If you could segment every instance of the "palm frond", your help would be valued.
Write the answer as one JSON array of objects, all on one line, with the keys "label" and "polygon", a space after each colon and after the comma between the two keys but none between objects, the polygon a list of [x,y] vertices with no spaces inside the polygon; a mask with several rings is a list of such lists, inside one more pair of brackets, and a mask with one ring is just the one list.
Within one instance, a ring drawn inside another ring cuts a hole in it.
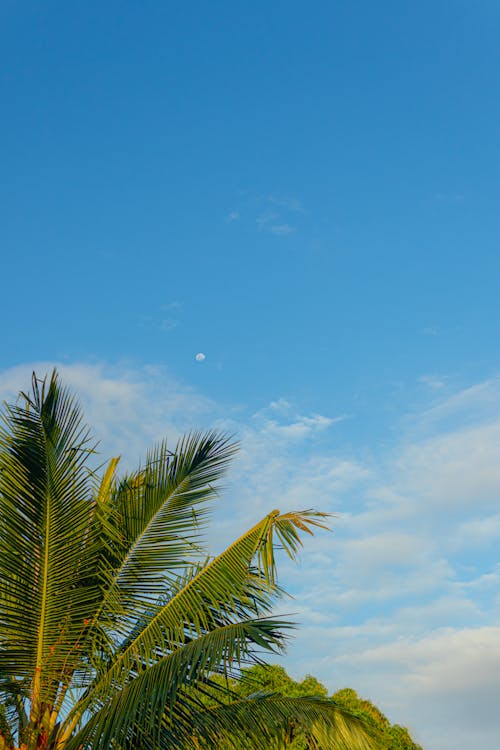
[{"label": "palm frond", "polygon": [[[306,734],[312,747],[316,747],[322,750],[374,750],[379,747],[377,733],[358,717],[330,700],[316,697],[285,697],[275,694],[257,693],[226,705],[215,706],[197,714],[193,723],[192,734],[202,748],[222,747],[247,748],[282,748],[301,733]],[[171,746],[167,739],[161,747],[170,750]],[[187,742],[185,748],[192,746]]]},{"label": "palm frond", "polygon": [[207,511],[207,503],[216,493],[215,484],[221,477],[237,447],[228,437],[213,432],[205,434],[195,433],[180,440],[171,454],[165,441],[149,453],[144,467],[122,481],[117,487],[109,507],[110,518],[120,536],[120,543],[112,542],[112,553],[107,555],[102,566],[102,574],[105,591],[100,618],[104,623],[108,614],[114,622],[121,608],[123,615],[151,605],[166,582],[174,580],[179,570],[202,555],[199,542]]},{"label": "palm frond", "polygon": [[[41,700],[68,661],[80,659],[73,649],[89,611],[93,611],[99,592],[93,580],[98,550],[92,548],[90,530],[90,493],[85,462],[92,447],[88,430],[82,421],[80,410],[71,395],[59,385],[54,372],[48,383],[33,378],[31,394],[22,394],[23,404],[5,407],[0,431],[0,595],[3,605],[0,617],[0,671],[19,677],[35,677]],[[87,543],[83,545],[87,529]]]},{"label": "palm frond", "polygon": [[[314,523],[321,523],[312,512],[281,515],[275,511],[265,517],[217,557],[212,560],[197,572],[163,604],[159,604],[138,629],[135,637],[126,639],[122,647],[112,655],[107,669],[100,672],[81,700],[67,718],[67,726],[93,708],[105,706],[116,690],[122,691],[140,664],[142,669],[152,668],[159,659],[214,631],[268,612],[277,591],[273,552],[274,534],[285,541],[285,547],[289,554],[293,554],[298,544],[299,532]],[[254,557],[260,562],[260,568],[252,568]]]},{"label": "palm frond", "polygon": [[291,626],[288,622],[265,618],[244,621],[220,626],[209,632],[182,645],[150,666],[137,659],[127,676],[127,683],[103,700],[89,719],[68,743],[68,750],[82,746],[96,750],[109,747],[114,742],[125,745],[127,736],[133,735],[138,743],[142,736],[153,737],[158,743],[168,721],[170,733],[176,736],[177,743],[190,734],[195,714],[200,710],[199,694],[201,685],[207,682],[211,673],[227,671],[231,665],[251,660],[256,649],[263,651],[275,650],[281,647],[283,639],[283,631]]},{"label": "palm frond", "polygon": [[268,529],[279,520],[275,514],[269,514],[222,553],[196,572],[182,588],[173,590],[172,595],[165,603],[155,606],[150,615],[143,618],[142,624],[134,638],[127,637],[122,647],[112,654],[108,668],[98,674],[83,701],[84,709],[101,700],[126,681],[138,660],[147,665],[154,664],[160,656],[221,625],[243,619],[250,613],[254,616],[268,609],[275,590],[269,587],[267,579],[258,571],[252,572],[251,565],[253,558],[262,546],[266,546],[273,541]]}]

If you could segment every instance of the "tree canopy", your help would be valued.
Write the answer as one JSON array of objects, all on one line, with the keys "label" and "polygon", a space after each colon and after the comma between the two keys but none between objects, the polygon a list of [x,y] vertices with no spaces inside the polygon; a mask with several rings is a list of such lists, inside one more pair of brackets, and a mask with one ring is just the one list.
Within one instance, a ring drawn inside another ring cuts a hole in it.
[{"label": "tree canopy", "polygon": [[411,737],[408,729],[397,724],[392,725],[385,715],[370,701],[360,698],[354,690],[349,688],[344,688],[334,693],[331,697],[337,704],[363,718],[367,723],[371,724],[380,731],[382,747],[386,747],[389,750],[423,750]]}]

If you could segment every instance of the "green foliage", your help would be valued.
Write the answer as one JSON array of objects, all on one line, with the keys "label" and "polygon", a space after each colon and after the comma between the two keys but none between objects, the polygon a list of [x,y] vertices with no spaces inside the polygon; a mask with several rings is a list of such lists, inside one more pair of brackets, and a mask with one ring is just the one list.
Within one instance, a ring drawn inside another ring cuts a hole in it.
[{"label": "green foliage", "polygon": [[236,448],[225,436],[214,433],[187,435],[170,450],[164,441],[147,454],[144,465],[122,477],[117,476],[118,458],[112,459],[101,476],[92,471],[88,462],[96,447],[75,400],[53,374],[49,381],[33,379],[31,391],[3,410],[0,441],[0,750],[164,750],[237,746],[243,731],[246,748],[282,747],[295,727],[306,727],[311,741],[321,738],[322,746],[353,750],[374,747],[365,724],[347,710],[323,698],[305,698],[299,689],[290,697],[267,691],[237,694],[239,667],[255,663],[259,654],[280,652],[291,623],[272,617],[272,607],[279,593],[275,559],[276,543],[293,559],[301,546],[301,535],[324,525],[324,514],[309,511],[267,514],[217,557],[208,557],[203,542],[209,504],[215,497],[217,484]]},{"label": "green foliage", "polygon": [[374,704],[367,700],[359,698],[356,692],[351,689],[347,688],[338,691],[331,697],[336,703],[359,716],[368,723],[371,724],[379,730],[381,737],[381,747],[385,750],[422,750],[420,746],[413,741],[407,728],[396,725],[391,725],[387,718]]},{"label": "green foliage", "polygon": [[[328,694],[327,688],[313,676],[307,675],[302,681],[297,681],[290,677],[281,665],[256,665],[243,670],[243,680],[229,682],[228,686],[236,695],[246,697],[261,691],[276,694],[290,698],[327,698]],[[330,701],[353,715],[360,717],[377,732],[375,746],[379,750],[423,750],[412,739],[407,729],[398,725],[392,725],[385,715],[371,702],[360,698],[353,689],[345,688],[332,695]],[[292,750],[306,750],[310,748],[322,748],[315,738],[310,736],[306,728],[295,724],[291,729],[287,746]]]},{"label": "green foliage", "polygon": [[246,696],[258,690],[262,690],[279,693],[287,697],[299,697],[314,696],[322,698],[328,698],[328,690],[314,676],[308,675],[300,682],[293,680],[282,666],[276,665],[257,665],[242,670],[243,679],[234,686],[238,694]]}]

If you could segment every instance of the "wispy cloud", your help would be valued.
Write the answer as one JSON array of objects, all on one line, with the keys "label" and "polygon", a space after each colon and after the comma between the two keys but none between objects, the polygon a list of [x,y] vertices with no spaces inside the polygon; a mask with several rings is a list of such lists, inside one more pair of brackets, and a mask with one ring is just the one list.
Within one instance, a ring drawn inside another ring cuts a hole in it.
[{"label": "wispy cloud", "polygon": [[160,305],[156,310],[149,314],[140,316],[140,325],[145,327],[157,329],[163,332],[168,333],[176,329],[179,325],[179,317],[183,306],[181,302],[175,300]]},{"label": "wispy cloud", "polygon": [[178,311],[182,309],[183,305],[183,303],[177,300],[174,300],[160,305],[160,310],[165,311]]},{"label": "wispy cloud", "polygon": [[285,236],[290,234],[297,230],[288,224],[280,224],[276,225],[271,225],[268,230],[273,234],[279,236]]},{"label": "wispy cloud", "polygon": [[285,209],[290,212],[303,212],[303,207],[301,201],[296,198],[291,197],[279,196],[272,194],[267,197],[268,202],[274,205]]},{"label": "wispy cloud", "polygon": [[272,224],[275,221],[279,218],[279,214],[273,211],[267,210],[259,214],[255,220],[258,228],[260,231],[265,230],[269,230],[269,228]]},{"label": "wispy cloud", "polygon": [[421,329],[421,333],[424,335],[429,336],[437,336],[441,334],[441,330],[438,326],[434,325],[430,325],[425,327]]},{"label": "wispy cloud", "polygon": [[446,386],[448,379],[446,376],[430,375],[420,375],[419,382],[433,390],[441,390]]},{"label": "wispy cloud", "polygon": [[500,719],[496,706],[496,698],[500,690],[500,627],[486,626],[474,628],[443,628],[418,638],[403,638],[353,654],[339,657],[331,667],[349,671],[353,674],[372,668],[374,680],[367,675],[367,690],[380,690],[380,676],[384,675],[382,690],[382,705],[387,706],[390,714],[402,711],[412,726],[421,728],[420,737],[426,749],[457,750],[476,744],[492,748],[500,732]]},{"label": "wispy cloud", "polygon": [[500,417],[500,378],[494,378],[462,389],[454,393],[447,393],[446,397],[432,403],[428,408],[424,408],[418,418],[417,424],[424,430],[436,429],[442,432],[459,425],[462,429],[467,425],[476,424],[480,419],[482,423],[492,422]]},{"label": "wispy cloud", "polygon": [[160,321],[160,330],[167,332],[171,332],[177,328],[179,324],[178,320],[171,318],[167,318]]},{"label": "wispy cloud", "polygon": [[325,430],[333,425],[346,419],[346,415],[331,417],[319,414],[303,415],[297,413],[290,402],[284,399],[280,399],[272,401],[269,406],[253,414],[253,422],[261,435],[270,433],[275,437],[281,436],[288,440],[303,439],[314,435]]},{"label": "wispy cloud", "polygon": [[[300,214],[305,213],[301,202],[298,198],[273,194],[262,196],[245,196],[245,214],[254,222],[259,231],[269,233],[275,236],[285,237],[297,231],[297,220]],[[233,210],[226,215],[225,219],[226,225],[241,220],[240,210]]]},{"label": "wispy cloud", "polygon": [[[486,551],[500,544],[500,525],[497,510],[500,482],[496,446],[500,444],[500,420],[483,406],[500,393],[494,379],[445,397],[432,407],[441,417],[430,422],[425,411],[420,418],[431,434],[402,439],[399,447],[384,456],[345,465],[347,483],[335,483],[335,474],[341,466],[337,456],[303,454],[300,471],[289,462],[275,466],[266,489],[271,496],[274,481],[299,508],[310,495],[324,508],[347,509],[335,522],[335,538],[320,536],[305,551],[299,577],[290,567],[285,569],[284,584],[295,586],[298,597],[297,611],[302,624],[287,660],[299,675],[308,671],[319,675],[332,689],[350,684],[367,697],[374,697],[395,721],[410,723],[427,750],[463,750],[463,737],[474,738],[477,727],[467,712],[491,687],[491,679],[497,680],[498,663],[486,669],[484,682],[479,673],[488,649],[500,649],[500,600],[496,594],[500,573],[495,556],[487,558]],[[429,695],[434,695],[433,705],[445,704],[446,721],[429,707]],[[272,407],[285,418],[290,403],[278,401]],[[496,728],[483,734],[487,746],[495,735]],[[470,551],[475,549],[478,556],[471,569]],[[443,647],[443,657],[433,661],[433,653]],[[463,647],[469,655],[453,658]],[[468,670],[474,670],[475,680],[467,679]],[[468,550],[468,556],[461,558],[461,549]],[[459,695],[454,686],[455,680],[461,687]],[[454,715],[453,732],[448,731]]]},{"label": "wispy cloud", "polygon": [[273,211],[266,210],[257,217],[256,223],[260,231],[267,231],[275,235],[280,236],[287,235],[295,231],[296,228],[287,223],[278,223],[280,220],[280,215]]}]

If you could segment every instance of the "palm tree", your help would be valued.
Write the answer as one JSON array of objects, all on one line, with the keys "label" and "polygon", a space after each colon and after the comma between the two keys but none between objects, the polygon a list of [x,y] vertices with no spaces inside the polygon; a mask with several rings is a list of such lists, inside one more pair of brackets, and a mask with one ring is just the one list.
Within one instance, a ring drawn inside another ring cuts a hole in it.
[{"label": "palm tree", "polygon": [[209,747],[243,734],[248,747],[283,741],[293,721],[328,733],[327,747],[368,747],[364,725],[345,711],[319,699],[287,699],[263,692],[245,699],[233,696],[223,677],[237,677],[240,665],[258,662],[262,653],[279,650],[290,623],[273,618],[270,610],[279,592],[274,555],[278,544],[293,558],[301,545],[300,534],[325,525],[324,514],[315,512],[269,513],[218,556],[210,558],[203,552],[202,535],[216,484],[236,449],[227,437],[211,432],[183,437],[171,453],[164,441],[148,454],[143,467],[118,479],[116,457],[100,472],[90,468],[96,449],[79,407],[54,371],[50,379],[39,381],[34,374],[31,390],[3,410],[0,436],[0,750],[130,750],[162,750]]}]

